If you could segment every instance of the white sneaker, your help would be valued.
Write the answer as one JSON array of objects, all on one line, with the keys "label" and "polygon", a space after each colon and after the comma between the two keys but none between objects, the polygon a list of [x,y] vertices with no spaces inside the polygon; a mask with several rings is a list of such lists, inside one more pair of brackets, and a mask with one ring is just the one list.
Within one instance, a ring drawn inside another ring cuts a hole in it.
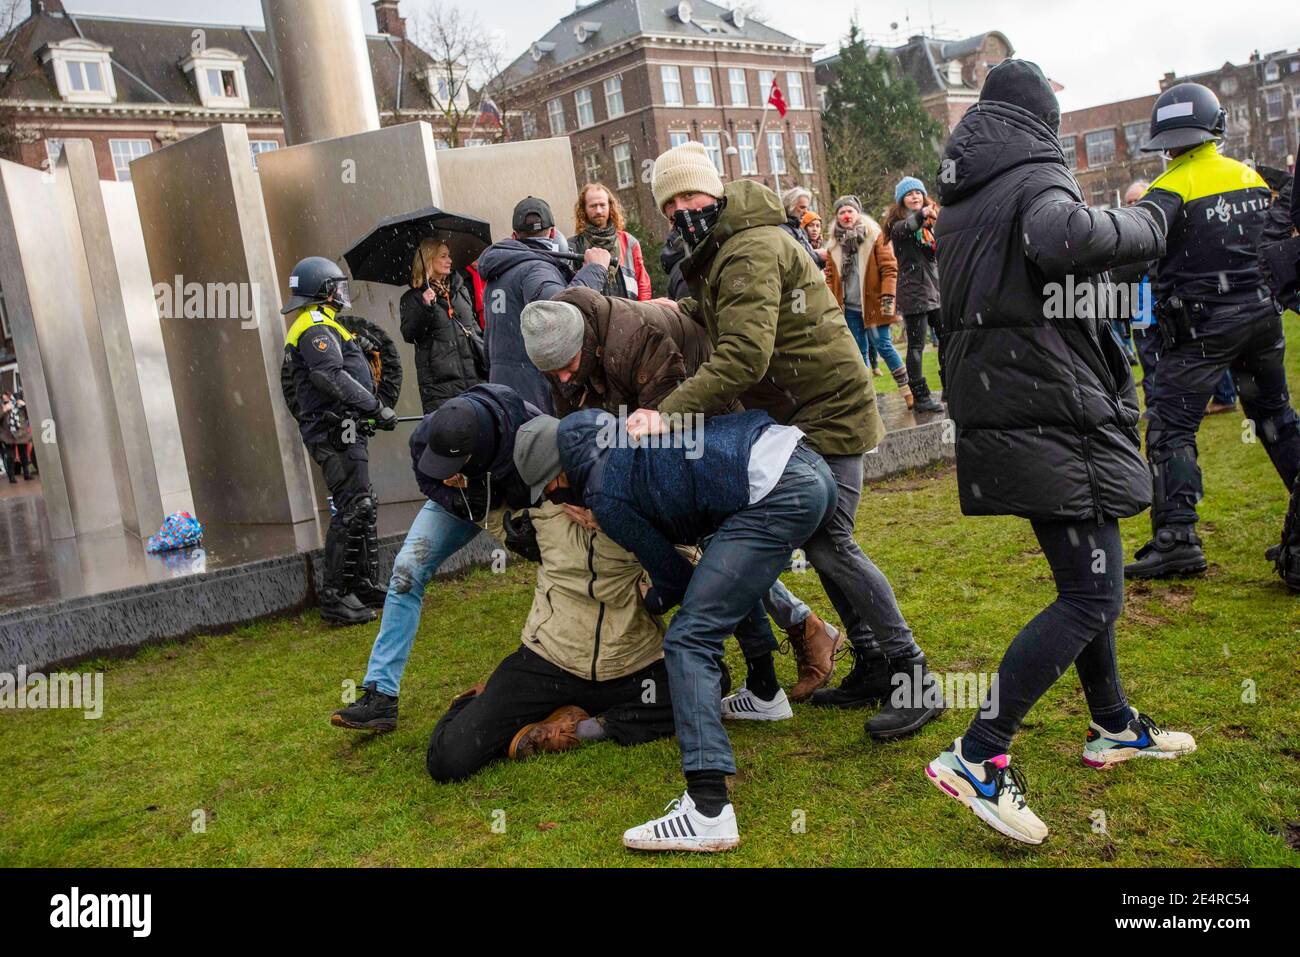
[{"label": "white sneaker", "polygon": [[1003,754],[981,764],[969,762],[961,754],[962,738],[958,739],[927,766],[926,773],[932,784],[944,793],[966,805],[984,822],[999,832],[1015,840],[1029,844],[1041,844],[1048,834],[1048,828],[1027,806],[1025,799],[1026,784],[1018,769],[1011,769],[1009,755]]},{"label": "white sneaker", "polygon": [[779,689],[776,696],[770,701],[765,701],[745,687],[721,699],[721,715],[724,720],[741,720],[778,721],[793,718],[793,712],[786,694],[783,689]]},{"label": "white sneaker", "polygon": [[1162,730],[1151,718],[1130,707],[1132,718],[1123,732],[1113,734],[1094,723],[1090,723],[1082,756],[1082,763],[1090,768],[1103,769],[1136,757],[1175,758],[1196,751],[1195,740],[1190,733]]},{"label": "white sneaker", "polygon": [[624,832],[623,845],[631,849],[650,851],[718,852],[735,848],[740,842],[734,809],[731,803],[726,804],[717,817],[711,818],[699,813],[688,793],[679,798],[671,801],[666,809],[670,813]]}]

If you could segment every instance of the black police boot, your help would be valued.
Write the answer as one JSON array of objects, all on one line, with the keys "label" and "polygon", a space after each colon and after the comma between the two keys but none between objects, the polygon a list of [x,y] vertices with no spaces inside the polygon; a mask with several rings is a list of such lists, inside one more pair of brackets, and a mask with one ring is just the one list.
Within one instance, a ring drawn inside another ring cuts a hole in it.
[{"label": "black police boot", "polygon": [[375,612],[364,606],[356,597],[345,590],[349,576],[348,547],[347,532],[332,523],[326,535],[323,585],[320,595],[320,612],[323,620],[339,624],[357,624],[372,621],[376,618]]},{"label": "black police boot", "polygon": [[386,587],[380,583],[377,534],[374,524],[370,522],[364,530],[361,539],[357,571],[352,584],[352,592],[363,605],[372,609],[382,609],[388,593]]},{"label": "black police boot", "polygon": [[1300,592],[1300,478],[1297,478],[1283,526],[1281,541],[1270,548],[1266,554],[1266,558],[1273,563],[1275,569],[1290,591]]},{"label": "black police boot", "polygon": [[875,740],[887,740],[901,737],[914,733],[944,710],[942,687],[928,669],[924,653],[909,658],[891,659],[889,663],[889,677],[891,688],[880,711],[865,722],[865,731]]},{"label": "black police boot", "polygon": [[1151,541],[1139,548],[1135,555],[1135,561],[1126,565],[1124,571],[1126,579],[1157,579],[1181,575],[1196,575],[1206,571],[1207,565],[1200,539],[1191,525],[1172,525],[1158,530]]},{"label": "black police boot", "polygon": [[363,694],[351,704],[334,712],[330,719],[331,724],[337,727],[382,732],[396,730],[398,715],[398,697],[388,695],[377,690],[375,681],[365,685]]},{"label": "black police boot", "polygon": [[856,648],[851,646],[854,662],[853,667],[837,688],[824,688],[816,690],[809,699],[810,703],[817,706],[845,708],[867,707],[878,703],[888,695],[891,689],[889,663],[884,657],[867,657]]}]

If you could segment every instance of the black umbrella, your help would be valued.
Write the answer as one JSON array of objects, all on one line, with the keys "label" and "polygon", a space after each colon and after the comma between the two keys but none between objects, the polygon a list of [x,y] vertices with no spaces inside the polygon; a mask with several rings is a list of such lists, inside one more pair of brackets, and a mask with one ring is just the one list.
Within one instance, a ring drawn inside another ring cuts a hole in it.
[{"label": "black umbrella", "polygon": [[343,255],[355,280],[405,286],[410,284],[412,264],[422,239],[434,239],[448,243],[455,269],[465,269],[492,242],[489,223],[481,220],[431,207],[384,219],[362,239],[351,246]]}]

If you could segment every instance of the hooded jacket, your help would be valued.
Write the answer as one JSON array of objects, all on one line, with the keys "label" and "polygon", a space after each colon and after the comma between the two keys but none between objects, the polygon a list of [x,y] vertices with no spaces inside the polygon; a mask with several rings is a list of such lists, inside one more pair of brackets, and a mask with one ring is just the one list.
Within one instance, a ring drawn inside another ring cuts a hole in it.
[{"label": "hooded jacket", "polygon": [[450,302],[437,297],[432,305],[424,305],[422,288],[409,288],[400,299],[400,326],[403,339],[415,347],[416,372],[423,414],[432,413],[445,402],[487,378],[482,339],[475,316],[472,290],[454,271],[449,278]]},{"label": "hooded jacket", "polygon": [[917,239],[917,233],[924,227],[925,207],[919,210],[907,212],[889,228],[889,237],[897,263],[897,313],[904,315],[912,315],[938,309],[940,305],[937,263],[937,249],[923,244]]},{"label": "hooded jacket", "polygon": [[944,210],[936,225],[942,318],[941,365],[950,417],[954,419],[960,501],[964,514],[1011,514],[1049,520],[1102,519],[1135,515],[1151,503],[1151,481],[1140,449],[1136,398],[1129,364],[1106,319],[1074,316],[1076,300],[1062,303],[1061,290],[1070,275],[1076,288],[1096,285],[1098,274],[1110,266],[1152,259],[1164,252],[1164,234],[1148,211],[1136,207],[1100,210],[1085,205],[1052,128],[1028,111],[1008,103],[981,101],[968,110],[946,144],[939,196]]},{"label": "hooded jacket", "polygon": [[682,274],[693,294],[678,307],[706,328],[714,351],[698,370],[660,403],[659,412],[721,414],[738,402],[748,409],[764,409],[779,423],[799,426],[816,452],[829,456],[859,454],[877,446],[884,432],[868,371],[846,322],[818,266],[782,227],[787,216],[776,193],[759,183],[740,179],[724,187],[725,206],[714,229],[682,263]]},{"label": "hooded jacket", "polygon": [[570,484],[610,538],[636,555],[654,583],[645,603],[654,614],[666,611],[682,601],[694,567],[674,546],[693,545],[716,530],[729,517],[749,504],[748,460],[753,443],[774,420],[759,410],[709,418],[699,439],[698,457],[685,448],[633,446],[611,441],[606,430],[621,428],[617,419],[607,413],[587,409],[564,418],[557,435],[561,464]]},{"label": "hooded jacket", "polygon": [[529,510],[541,556],[531,611],[521,633],[522,644],[555,666],[589,681],[610,681],[636,672],[663,657],[664,623],[646,609],[639,589],[645,573],[634,555],[613,541],[604,531],[589,531],[571,520],[560,507],[547,503]]},{"label": "hooded jacket", "polygon": [[706,331],[675,308],[604,296],[584,288],[570,288],[555,298],[576,306],[583,314],[585,329],[580,366],[574,378],[564,384],[551,380],[556,413],[560,417],[581,408],[601,408],[617,413],[621,405],[630,412],[640,408],[656,409],[660,401],[697,369],[709,355],[711,348]]},{"label": "hooded jacket", "polygon": [[[896,296],[898,265],[890,239],[875,220],[865,214],[860,214],[860,221],[865,227],[865,237],[858,247],[858,277],[861,284],[861,297],[863,324],[869,328],[891,324],[899,315],[885,316],[881,304],[881,296]],[[844,248],[835,237],[835,230],[832,225],[826,247],[827,259],[826,280],[838,303],[843,307],[844,297]]]},{"label": "hooded jacket", "polygon": [[513,463],[514,437],[520,426],[541,413],[507,386],[480,383],[461,395],[483,406],[492,418],[495,431],[495,451],[489,463],[477,463],[471,460],[462,471],[469,481],[469,488],[454,488],[421,472],[418,463],[428,443],[431,429],[431,415],[427,415],[414,430],[409,441],[412,464],[419,487],[427,498],[461,518],[478,523],[484,522],[487,512],[504,504],[515,509],[527,508],[531,503],[531,491],[518,474]]},{"label": "hooded jacket", "polygon": [[546,254],[547,246],[537,239],[507,239],[491,245],[478,257],[478,270],[484,281],[484,310],[490,382],[510,386],[526,401],[549,413],[552,409],[549,386],[544,376],[528,359],[520,328],[520,314],[524,306],[533,301],[553,298],[570,285],[584,286],[598,291],[604,288],[606,271],[594,263],[585,265],[569,280],[560,260]]}]

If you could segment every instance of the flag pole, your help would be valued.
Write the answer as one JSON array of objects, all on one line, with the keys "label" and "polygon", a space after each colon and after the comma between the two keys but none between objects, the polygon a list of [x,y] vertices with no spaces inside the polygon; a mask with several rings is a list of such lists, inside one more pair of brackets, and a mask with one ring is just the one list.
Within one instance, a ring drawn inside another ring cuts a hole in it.
[{"label": "flag pole", "polygon": [[[766,143],[764,136],[766,119],[770,106],[771,92],[769,88],[769,96],[765,102],[760,121],[760,125],[757,136],[758,141],[756,145],[756,150],[769,152],[769,165],[771,165],[771,159],[770,150],[767,150]],[[776,175],[774,167],[773,170],[774,181],[776,181]]]}]

